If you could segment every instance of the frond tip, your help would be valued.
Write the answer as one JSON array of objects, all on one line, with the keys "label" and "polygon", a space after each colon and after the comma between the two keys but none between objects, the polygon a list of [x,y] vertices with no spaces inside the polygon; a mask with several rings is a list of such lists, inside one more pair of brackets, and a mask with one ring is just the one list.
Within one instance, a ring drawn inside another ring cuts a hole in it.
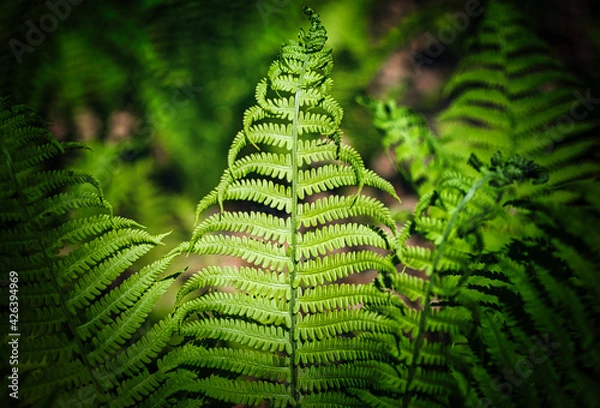
[{"label": "frond tip", "polygon": [[304,7],[304,12],[309,18],[311,26],[307,34],[302,28],[299,35],[300,43],[305,49],[307,53],[317,52],[322,50],[327,40],[327,33],[321,22],[320,17],[309,7]]}]

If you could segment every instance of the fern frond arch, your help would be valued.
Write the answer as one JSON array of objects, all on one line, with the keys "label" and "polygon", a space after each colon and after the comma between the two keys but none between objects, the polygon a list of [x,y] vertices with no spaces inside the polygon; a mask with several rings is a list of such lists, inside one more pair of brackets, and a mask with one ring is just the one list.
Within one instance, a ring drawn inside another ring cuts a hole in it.
[{"label": "fern frond arch", "polygon": [[[236,265],[207,267],[193,274],[179,293],[180,304],[175,314],[181,323],[179,331],[187,340],[181,359],[199,379],[188,391],[199,392],[206,400],[252,405],[267,401],[274,407],[299,406],[361,406],[367,398],[375,400],[396,394],[403,383],[395,367],[401,357],[398,345],[400,330],[383,307],[397,298],[371,284],[346,284],[343,279],[368,271],[375,271],[382,276],[397,272],[393,261],[396,238],[395,225],[388,209],[379,199],[366,194],[366,189],[376,189],[398,198],[391,184],[366,168],[355,150],[341,142],[342,109],[329,93],[333,82],[328,76],[332,68],[331,50],[324,47],[326,33],[317,15],[306,9],[311,22],[308,32],[301,31],[299,39],[283,46],[278,58],[271,66],[267,78],[259,82],[256,89],[256,104],[245,112],[242,129],[233,140],[226,169],[218,186],[199,203],[194,238],[180,251],[203,255],[211,254],[236,260]],[[209,208],[218,209],[211,215],[204,215]]]}]

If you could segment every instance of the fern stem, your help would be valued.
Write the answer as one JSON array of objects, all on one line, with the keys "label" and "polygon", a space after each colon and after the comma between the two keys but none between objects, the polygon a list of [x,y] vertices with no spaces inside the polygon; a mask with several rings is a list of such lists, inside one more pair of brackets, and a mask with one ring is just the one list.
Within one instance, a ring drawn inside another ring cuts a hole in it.
[{"label": "fern stem", "polygon": [[300,100],[302,93],[302,84],[309,57],[308,53],[304,60],[301,72],[298,79],[298,88],[295,93],[294,106],[294,114],[292,128],[292,192],[291,210],[290,237],[292,269],[290,276],[291,296],[289,314],[290,312],[291,324],[289,335],[289,339],[291,346],[290,364],[291,380],[291,390],[292,398],[296,406],[299,406],[299,399],[297,383],[298,379],[298,368],[296,365],[296,348],[297,348],[295,331],[296,323],[296,314],[295,309],[298,293],[298,282],[299,280],[297,267],[298,263],[297,256],[298,214],[298,151],[298,134],[299,122]]},{"label": "fern stem", "polygon": [[444,230],[440,244],[430,267],[431,274],[426,291],[423,304],[423,310],[420,315],[418,333],[414,345],[412,359],[408,372],[408,376],[406,386],[406,393],[404,396],[403,406],[407,408],[409,403],[408,392],[414,379],[417,366],[417,361],[424,339],[427,319],[431,309],[431,299],[433,295],[433,290],[437,282],[436,270],[439,262],[442,259],[443,253],[449,237],[457,221],[460,214],[467,204],[474,196],[477,190],[493,179],[497,175],[494,173],[488,173],[471,187],[457,206]]}]

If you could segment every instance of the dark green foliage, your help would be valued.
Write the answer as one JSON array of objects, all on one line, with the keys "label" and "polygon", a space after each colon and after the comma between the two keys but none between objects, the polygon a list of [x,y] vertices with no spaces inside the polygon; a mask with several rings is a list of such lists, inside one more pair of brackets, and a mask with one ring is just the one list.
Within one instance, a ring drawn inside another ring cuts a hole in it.
[{"label": "dark green foliage", "polygon": [[[476,34],[469,42],[468,52],[443,91],[453,102],[437,116],[436,124],[440,139],[433,141],[426,123],[416,115],[392,102],[371,104],[375,117],[375,125],[385,133],[384,143],[388,146],[395,146],[399,168],[424,187],[419,192],[425,192],[433,187],[440,173],[451,167],[472,175],[467,163],[471,153],[487,162],[496,151],[501,151],[505,156],[522,155],[547,168],[550,176],[549,182],[536,187],[528,186],[520,193],[523,199],[533,198],[556,203],[567,203],[583,195],[582,191],[591,189],[598,194],[598,187],[589,183],[568,183],[575,180],[588,179],[598,173],[597,154],[591,150],[596,144],[595,134],[589,130],[598,125],[589,102],[582,103],[591,93],[576,78],[566,72],[550,54],[547,46],[530,31],[520,14],[511,7],[498,2],[490,2],[485,18],[481,23]],[[430,182],[423,184],[424,177]]]},{"label": "dark green foliage", "polygon": [[[0,200],[2,204],[0,235],[0,261],[3,282],[2,299],[4,306],[10,301],[10,327],[6,326],[9,316],[2,314],[3,334],[2,356],[9,356],[8,341],[18,338],[18,365],[2,360],[2,377],[18,367],[19,385],[19,403],[23,406],[125,406],[153,404],[161,399],[152,393],[167,381],[166,367],[156,368],[156,360],[171,337],[172,320],[168,318],[151,325],[147,316],[174,279],[160,277],[174,256],[170,255],[133,273],[127,270],[133,263],[161,242],[163,236],[153,236],[132,220],[113,216],[109,204],[102,199],[97,183],[91,176],[71,170],[53,170],[51,166],[68,152],[83,147],[75,143],[59,143],[31,109],[19,106],[10,108],[4,99],[0,105],[0,141],[2,149]],[[88,184],[95,189],[75,188]]]},{"label": "dark green foliage", "polygon": [[[152,171],[177,180],[179,191],[189,195],[191,204],[208,192],[225,167],[230,137],[238,128],[238,118],[251,102],[252,90],[283,39],[292,37],[303,20],[300,4],[289,0],[220,1],[156,0],[134,3],[117,0],[87,1],[71,6],[69,15],[30,52],[23,52],[20,64],[8,44],[12,38],[27,46],[28,19],[38,28],[40,18],[53,14],[45,2],[21,2],[10,0],[2,2],[0,17],[0,41],[4,46],[0,59],[0,95],[10,95],[17,103],[25,103],[39,110],[43,116],[56,123],[57,137],[89,141],[90,134],[84,136],[80,130],[83,112],[92,115],[99,127],[91,137],[102,143],[110,143],[113,119],[124,113],[131,114],[134,120],[125,137],[135,145],[139,159],[148,157],[148,146],[161,152],[162,163]],[[337,62],[336,98],[348,106],[358,91],[367,85],[394,43],[374,48],[367,17],[372,15],[374,0],[351,2],[321,0],[315,3],[336,25],[336,51],[345,57]],[[371,150],[378,148],[378,139],[371,138],[369,145]],[[200,151],[210,160],[198,160]],[[371,127],[367,120],[361,120],[362,127]],[[51,0],[55,4],[62,5],[64,0]]]},{"label": "dark green foliage", "polygon": [[[101,186],[105,200],[110,202],[114,214],[133,219],[143,225],[150,231],[173,231],[164,240],[165,245],[176,245],[183,240],[188,238],[193,225],[194,204],[182,196],[169,191],[161,190],[156,181],[156,166],[151,157],[143,157],[132,160],[123,160],[133,153],[127,149],[128,142],[104,145],[100,143],[92,143],[88,144],[93,153],[80,158],[70,166],[87,173],[93,175]],[[152,251],[153,260],[161,256],[161,251]],[[148,256],[144,259],[148,261]]]},{"label": "dark green foliage", "polygon": [[[434,249],[406,245],[401,239],[401,259],[406,266],[425,271],[430,278],[422,284],[420,278],[400,277],[396,287],[400,293],[411,293],[422,302],[420,333],[414,345],[414,361],[431,346],[446,356],[438,362],[450,366],[468,406],[476,406],[481,398],[508,406],[595,406],[598,402],[591,391],[574,394],[568,387],[560,388],[558,384],[580,385],[582,375],[597,379],[600,374],[595,365],[586,363],[600,358],[592,343],[598,336],[598,300],[593,276],[599,265],[591,247],[588,253],[582,241],[572,248],[572,237],[550,225],[547,215],[533,214],[531,222],[546,234],[544,238],[515,238],[492,251],[512,231],[501,228],[514,219],[504,208],[511,199],[504,169],[520,161],[528,171],[530,164],[521,159],[498,162],[498,155],[491,165],[479,167],[483,174],[480,178],[470,179],[455,173],[442,177],[435,192],[423,196],[417,208],[414,221],[406,225],[402,234],[406,240],[415,233],[435,243]],[[422,340],[432,333],[444,333],[447,342],[432,344]],[[417,381],[421,375],[416,364],[409,382]],[[554,346],[547,350],[535,345],[541,342]],[[579,347],[585,358],[573,352],[574,347]],[[538,172],[531,174],[533,182],[539,181]],[[541,376],[554,372],[552,381]],[[438,313],[446,316],[440,325]],[[582,254],[588,254],[589,258],[582,262]]]},{"label": "dark green foliage", "polygon": [[[598,349],[593,345],[599,340],[600,307],[596,274],[600,270],[599,209],[598,202],[597,125],[590,115],[573,119],[572,110],[581,113],[585,108],[577,99],[579,83],[548,55],[544,43],[528,30],[515,9],[492,1],[463,61],[447,85],[446,92],[452,102],[437,118],[439,138],[435,142],[424,120],[392,103],[370,103],[388,145],[396,145],[398,165],[421,194],[412,221],[404,226],[399,244],[399,257],[406,267],[425,272],[426,278],[409,271],[397,277],[392,287],[420,305],[418,314],[419,325],[411,346],[413,353],[407,380],[409,393],[404,400],[405,406],[443,402],[445,406],[547,407],[600,406],[594,384],[600,380]],[[426,238],[432,245],[414,245],[409,238]],[[436,374],[436,383],[428,380]]]},{"label": "dark green foliage", "polygon": [[409,108],[398,107],[394,101],[381,102],[374,100],[363,100],[362,103],[371,110],[374,116],[373,123],[375,127],[384,133],[383,147],[387,150],[394,148],[398,165],[398,169],[404,178],[416,188],[429,181],[436,167],[431,168],[433,164],[428,161],[432,157],[437,167],[443,165],[443,158],[440,153],[439,142],[435,135],[431,132],[424,119]]}]

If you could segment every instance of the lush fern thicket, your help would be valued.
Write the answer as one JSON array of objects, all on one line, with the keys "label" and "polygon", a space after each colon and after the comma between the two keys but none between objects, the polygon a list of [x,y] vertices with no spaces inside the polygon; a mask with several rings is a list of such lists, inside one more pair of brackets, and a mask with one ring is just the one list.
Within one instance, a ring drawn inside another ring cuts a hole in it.
[{"label": "lush fern thicket", "polygon": [[[402,228],[398,254],[405,267],[426,272],[427,278],[401,274],[395,287],[398,292],[412,295],[421,305],[419,329],[415,337],[409,382],[409,390],[433,361],[436,373],[443,377],[438,384],[421,387],[425,400],[436,394],[453,395],[458,390],[439,386],[447,383],[459,389],[457,403],[469,406],[599,406],[600,399],[594,385],[600,380],[598,342],[600,309],[597,273],[600,269],[598,182],[598,124],[576,96],[578,92],[585,94],[587,89],[551,58],[545,45],[526,26],[524,19],[511,7],[491,1],[465,58],[445,88],[451,104],[437,117],[438,139],[415,113],[392,102],[371,102],[377,126],[384,132],[386,145],[394,147],[399,168],[421,195],[412,220]],[[434,247],[408,244],[412,236],[425,237]],[[445,341],[428,341],[434,333]],[[440,366],[450,368],[445,374],[440,373]]]},{"label": "lush fern thicket", "polygon": [[[2,346],[3,406],[42,407],[110,406],[199,407],[599,407],[600,351],[596,346],[600,335],[600,208],[598,178],[598,120],[581,95],[589,95],[585,85],[566,72],[511,6],[491,0],[474,26],[467,53],[446,86],[447,104],[430,129],[425,119],[394,102],[368,101],[386,148],[394,150],[399,172],[419,196],[409,220],[398,227],[386,202],[398,202],[396,187],[366,167],[360,154],[342,140],[342,106],[333,98],[332,55],[320,17],[306,7],[311,28],[284,45],[255,92],[255,104],[247,109],[225,160],[228,164],[217,186],[199,201],[191,239],[157,251],[167,237],[151,235],[135,221],[115,215],[97,180],[85,171],[71,170],[70,153],[84,145],[57,141],[33,109],[0,101],[1,188],[0,239]],[[139,211],[121,198],[133,193],[140,203],[166,207],[153,193],[144,159],[120,174],[133,184],[139,176],[144,182],[108,194],[119,208],[156,224],[157,211]],[[162,318],[151,315],[168,290],[179,290],[174,304]],[[10,396],[13,370],[18,372],[18,401]],[[96,155],[99,162],[121,153],[116,146]],[[163,11],[162,2],[150,1],[144,7]],[[161,66],[151,49],[143,57]],[[178,280],[180,263],[192,266]],[[186,143],[179,139],[177,149],[185,150]],[[89,172],[94,160],[82,165]],[[152,86],[142,92],[159,92]]]},{"label": "lush fern thicket", "polygon": [[[161,243],[164,236],[152,236],[134,221],[112,215],[112,208],[102,197],[97,181],[87,174],[71,170],[54,170],[55,163],[66,154],[83,146],[77,143],[59,143],[32,109],[21,106],[9,107],[4,99],[0,106],[0,143],[2,148],[0,201],[2,206],[0,236],[0,261],[3,285],[2,342],[2,376],[17,386],[16,390],[4,387],[3,406],[19,401],[20,406],[80,407],[85,406],[133,406],[146,401],[151,405],[160,398],[153,391],[167,380],[166,365],[159,368],[153,363],[171,338],[172,320],[168,318],[154,323],[148,317],[158,299],[172,284],[174,277],[165,277],[164,272],[176,253],[171,254],[135,272],[128,270],[131,265]],[[16,391],[17,399],[8,396],[12,393]],[[11,363],[7,356],[15,358]]]}]

